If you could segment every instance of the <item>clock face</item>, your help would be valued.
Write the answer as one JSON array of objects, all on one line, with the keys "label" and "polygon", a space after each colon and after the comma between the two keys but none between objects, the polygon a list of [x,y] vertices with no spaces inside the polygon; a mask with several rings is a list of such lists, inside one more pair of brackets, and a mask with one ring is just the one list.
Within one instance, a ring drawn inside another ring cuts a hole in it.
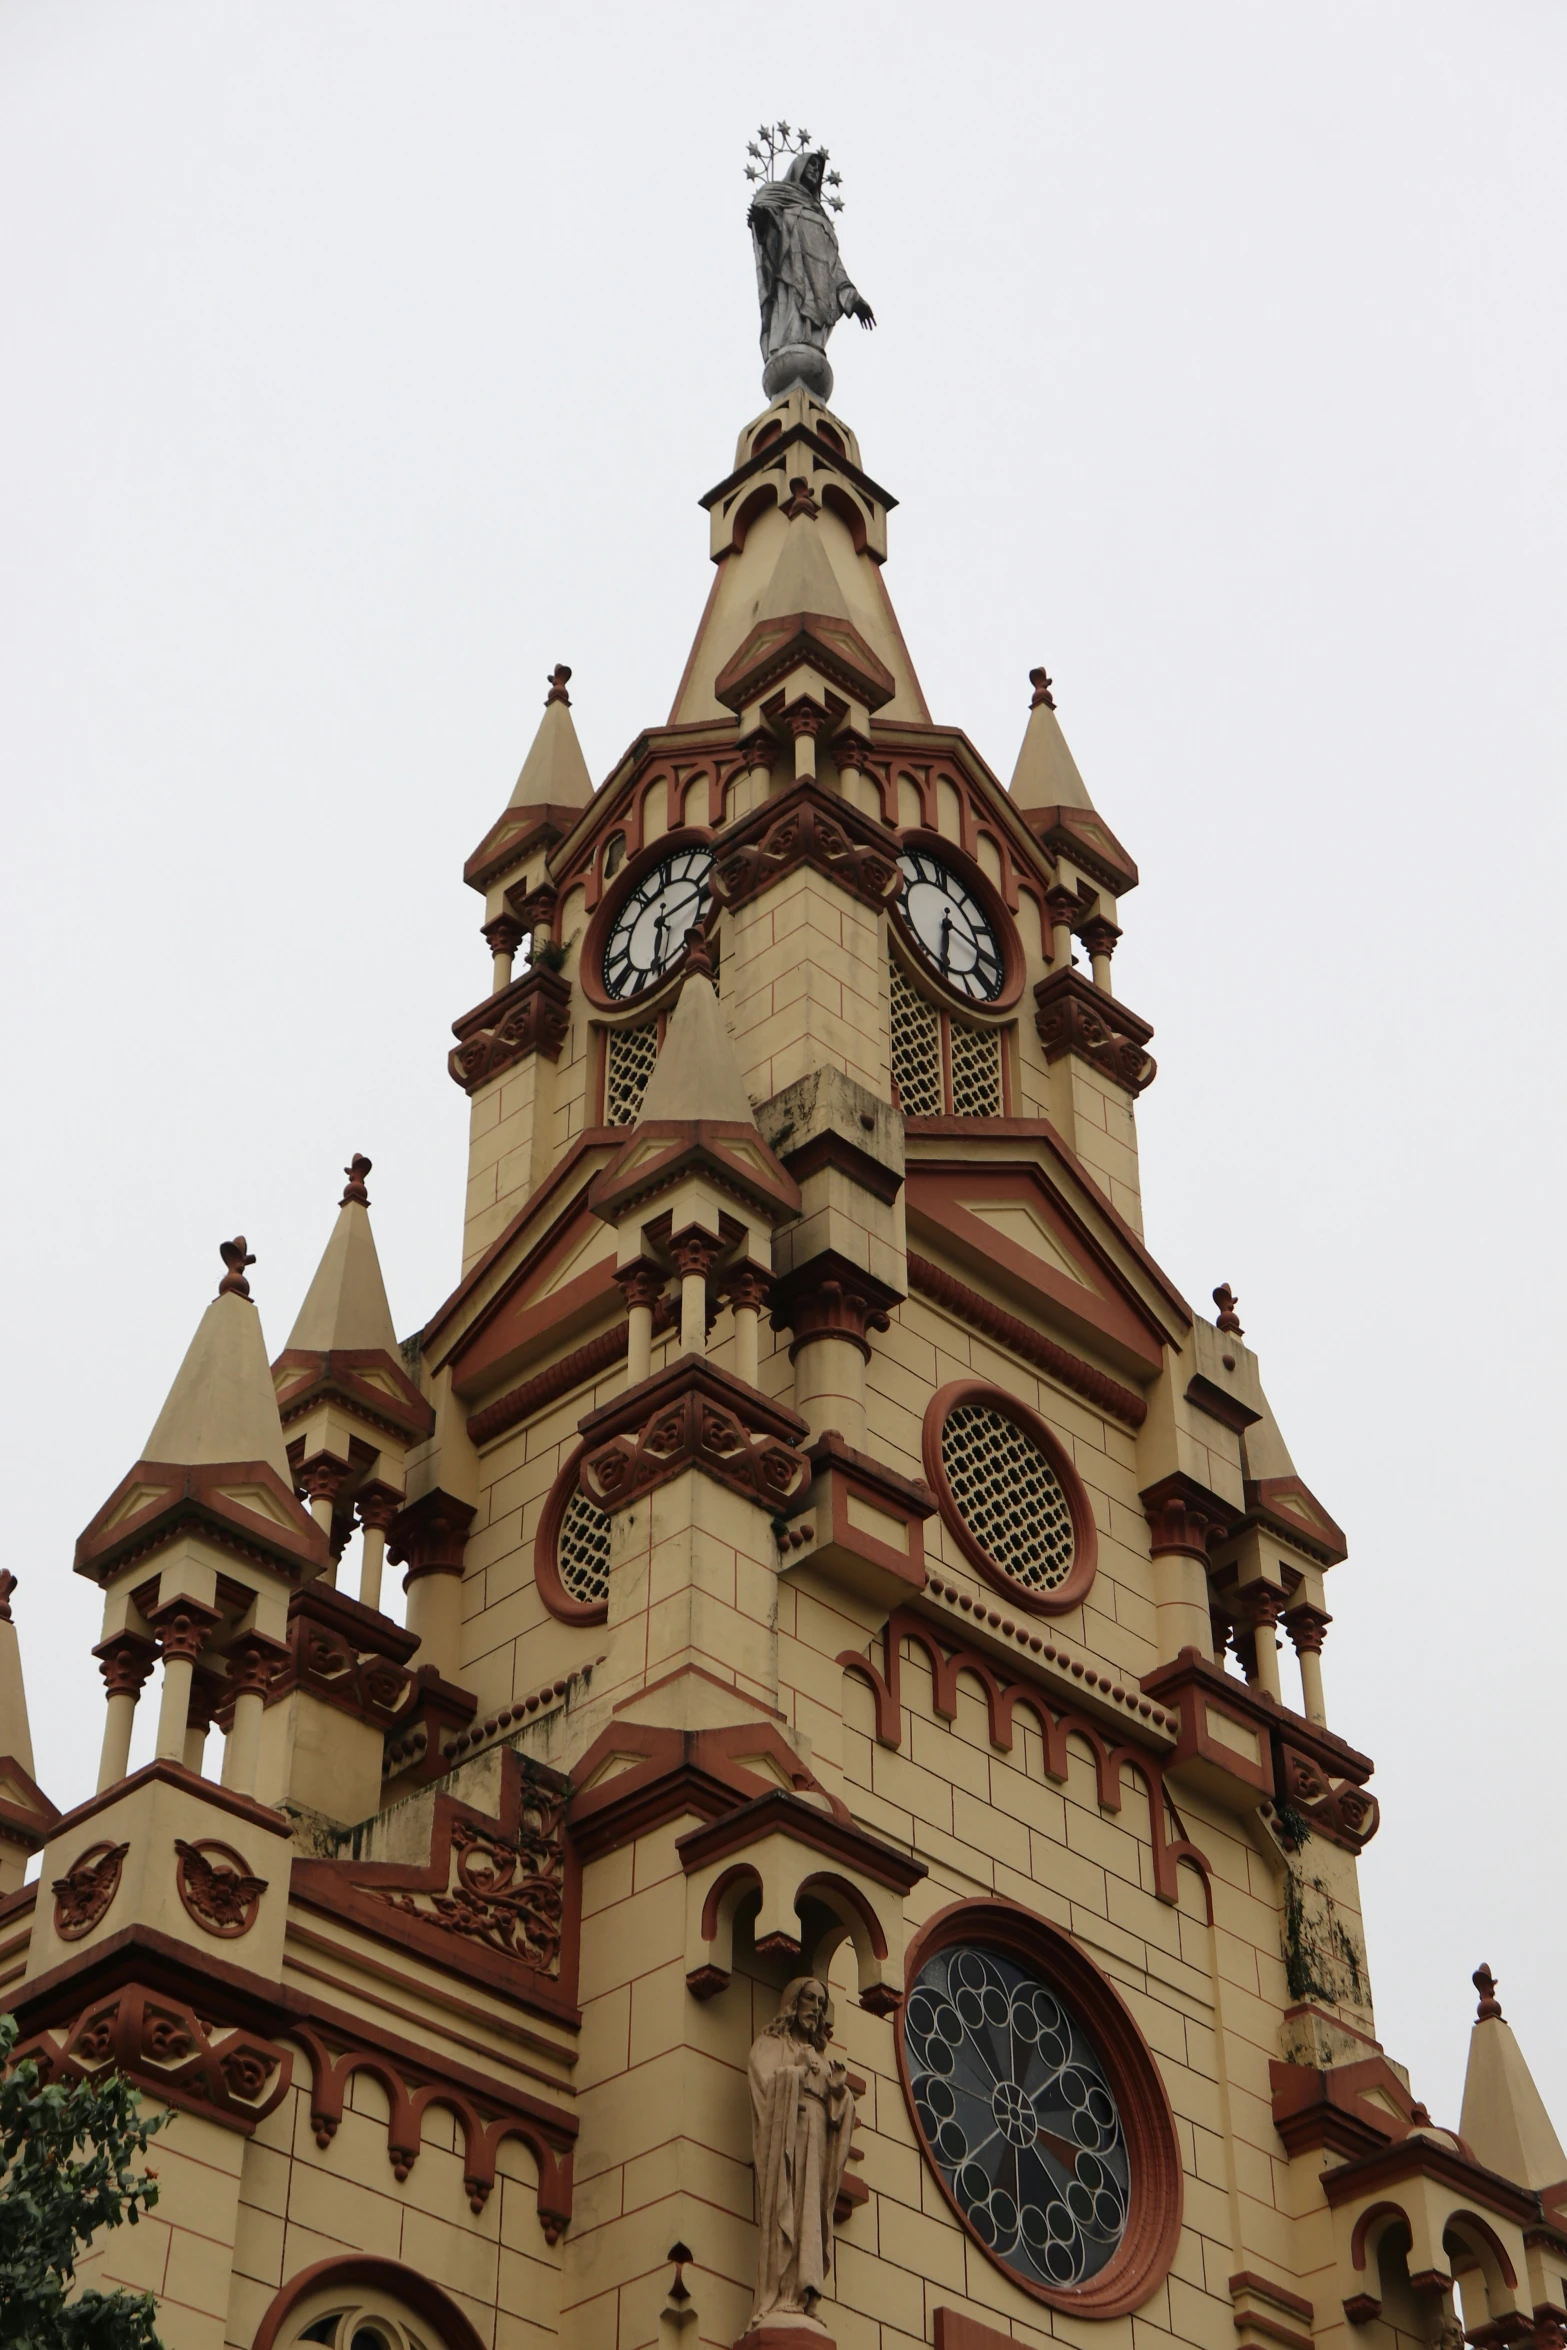
[{"label": "clock face", "polygon": [[712,903],[709,880],[714,860],[713,851],[704,844],[673,852],[645,873],[619,910],[603,950],[603,985],[610,998],[621,1001],[636,995],[665,974],[681,956],[689,930],[706,917]]},{"label": "clock face", "polygon": [[920,849],[900,855],[899,865],[905,879],[900,907],[920,952],[949,988],[975,1001],[990,1002],[1000,996],[1004,971],[1002,950],[989,917],[962,880],[938,858]]},{"label": "clock face", "polygon": [[909,2081],[920,2136],[948,2191],[993,2258],[1028,2284],[1058,2290],[1083,2285],[1109,2263],[1126,2233],[1132,2178],[1120,2105],[1098,2051],[1066,2001],[1039,1975],[1002,1950],[962,1943],[942,1950],[922,1969],[905,2004],[902,2026]]}]

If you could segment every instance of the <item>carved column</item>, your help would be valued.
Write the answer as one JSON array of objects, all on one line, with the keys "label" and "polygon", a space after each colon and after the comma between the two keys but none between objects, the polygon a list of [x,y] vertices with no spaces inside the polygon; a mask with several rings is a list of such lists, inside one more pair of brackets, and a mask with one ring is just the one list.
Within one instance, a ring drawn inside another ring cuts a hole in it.
[{"label": "carved column", "polygon": [[1246,1586],[1238,1595],[1243,1603],[1254,1649],[1253,1672],[1248,1676],[1262,1692],[1282,1704],[1282,1687],[1279,1673],[1277,1627],[1285,1598],[1283,1588],[1259,1581]]},{"label": "carved column", "polygon": [[559,894],[554,884],[544,881],[528,892],[523,892],[514,887],[507,892],[507,904],[530,945],[530,961],[537,956],[542,934],[547,935]]},{"label": "carved column", "polygon": [[150,1619],[156,1632],[162,1665],[162,1687],[156,1749],[157,1759],[180,1761],[183,1756],[196,1661],[218,1619],[216,1611],[183,1597],[169,1604]]},{"label": "carved column", "polygon": [[279,1667],[290,1661],[288,1647],[254,1632],[236,1641],[230,1652],[227,1690],[233,1701],[232,1721],[225,1744],[222,1784],[237,1793],[254,1796],[257,1784],[261,1724],[266,1690]]},{"label": "carved column", "polygon": [[782,714],[783,722],[793,739],[795,781],[816,779],[816,740],[826,723],[827,713],[822,705],[802,699],[789,706]]},{"label": "carved column", "polygon": [[615,1277],[626,1301],[628,1320],[627,1387],[639,1385],[651,1375],[651,1351],[655,1311],[664,1294],[665,1276],[649,1259],[639,1258],[631,1264],[618,1270]]},{"label": "carved column", "polygon": [[1078,935],[1090,955],[1093,983],[1107,995],[1112,994],[1111,959],[1116,945],[1122,934],[1118,926],[1102,916],[1094,916],[1080,926]]},{"label": "carved column", "polygon": [[680,1348],[682,1352],[706,1353],[708,1278],[723,1248],[722,1241],[698,1226],[689,1226],[669,1240],[670,1255],[681,1280]]},{"label": "carved column", "polygon": [[1174,1662],[1188,1647],[1212,1662],[1213,1630],[1207,1572],[1209,1538],[1228,1529],[1233,1520],[1221,1501],[1178,1471],[1145,1488],[1140,1496],[1150,1529],[1160,1663]]},{"label": "carved column", "polygon": [[854,1449],[863,1451],[866,1441],[864,1368],[871,1351],[867,1333],[889,1328],[889,1308],[899,1300],[896,1293],[835,1252],[827,1251],[778,1281],[771,1316],[774,1326],[794,1331],[789,1354],[795,1369],[795,1406],[807,1424],[812,1441],[833,1429]]},{"label": "carved column", "polygon": [[1309,1604],[1289,1608],[1283,1619],[1298,1656],[1306,1717],[1314,1723],[1326,1728],[1327,1724],[1320,1660],[1326,1629],[1332,1618],[1327,1612]]},{"label": "carved column", "polygon": [[482,926],[482,933],[492,952],[492,994],[498,994],[512,983],[514,956],[524,936],[523,924],[513,914],[501,914]]},{"label": "carved column", "polygon": [[337,1500],[352,1472],[348,1461],[324,1451],[301,1463],[294,1473],[296,1489],[307,1499],[311,1514],[330,1540]]},{"label": "carved column", "polygon": [[122,1631],[97,1646],[93,1652],[99,1660],[106,1690],[106,1717],[97,1785],[100,1794],[126,1777],[136,1705],[158,1654],[154,1643],[130,1631]]},{"label": "carved column", "polygon": [[356,1516],[362,1531],[362,1549],[359,1597],[361,1604],[380,1612],[382,1578],[387,1536],[403,1503],[403,1495],[385,1484],[372,1481],[361,1488],[356,1498]]},{"label": "carved column", "polygon": [[474,1505],[456,1500],[437,1488],[401,1510],[390,1532],[388,1555],[393,1565],[405,1565],[404,1588],[408,1596],[407,1629],[419,1636],[418,1665],[433,1664],[444,1679],[455,1682],[460,1672],[462,1564],[467,1532],[475,1513]]},{"label": "carved column", "polygon": [[771,1277],[760,1267],[748,1261],[733,1268],[727,1278],[726,1293],[734,1321],[735,1335],[735,1375],[749,1386],[757,1386],[759,1369],[759,1315],[766,1305],[772,1286]]},{"label": "carved column", "polygon": [[217,1676],[206,1670],[198,1669],[193,1674],[182,1760],[186,1768],[199,1776],[202,1771],[206,1743],[216,1708],[222,1694],[222,1685]]},{"label": "carved column", "polygon": [[1051,956],[1052,974],[1072,967],[1072,936],[1079,909],[1076,893],[1059,884],[1046,894],[1045,905],[1051,922],[1052,934]]}]

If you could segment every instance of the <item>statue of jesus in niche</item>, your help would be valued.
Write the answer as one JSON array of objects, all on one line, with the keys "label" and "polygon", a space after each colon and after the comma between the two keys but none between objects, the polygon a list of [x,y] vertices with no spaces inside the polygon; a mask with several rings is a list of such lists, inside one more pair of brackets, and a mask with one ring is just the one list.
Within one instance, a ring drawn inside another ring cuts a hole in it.
[{"label": "statue of jesus in niche", "polygon": [[849,2151],[856,2109],[844,2064],[826,2053],[834,2022],[828,1990],[818,1978],[806,1976],[788,1983],[777,2016],[755,2041],[750,2058],[758,2250],[757,2292],[750,2327],[780,2322],[814,2325],[816,2304],[826,2290],[832,2267],[834,2209]]},{"label": "statue of jesus in niche", "polygon": [[827,155],[825,150],[796,153],[784,178],[764,181],[757,189],[748,215],[755,255],[760,308],[764,391],[771,400],[798,381],[823,401],[830,400],[834,379],[824,346],[839,317],[855,316],[866,330],[875,328],[875,315],[844,270],[832,219],[821,198]]}]

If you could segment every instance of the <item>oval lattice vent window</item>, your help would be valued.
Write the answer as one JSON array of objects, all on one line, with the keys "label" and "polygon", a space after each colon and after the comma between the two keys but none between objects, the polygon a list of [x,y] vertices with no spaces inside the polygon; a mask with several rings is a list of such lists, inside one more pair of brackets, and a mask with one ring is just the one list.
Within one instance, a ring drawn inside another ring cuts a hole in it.
[{"label": "oval lattice vent window", "polygon": [[563,1621],[580,1624],[604,1622],[607,1614],[611,1559],[611,1518],[583,1492],[578,1481],[582,1451],[579,1447],[564,1464],[544,1506],[535,1539],[534,1568],[538,1592],[551,1613]]},{"label": "oval lattice vent window", "polygon": [[968,1557],[991,1582],[1024,1606],[1054,1613],[1079,1602],[1093,1576],[1096,1552],[1094,1525],[1085,1490],[1062,1446],[1036,1415],[1011,1397],[973,1383],[960,1383],[935,1397],[926,1418],[925,1467],[942,1507],[942,1515]]}]

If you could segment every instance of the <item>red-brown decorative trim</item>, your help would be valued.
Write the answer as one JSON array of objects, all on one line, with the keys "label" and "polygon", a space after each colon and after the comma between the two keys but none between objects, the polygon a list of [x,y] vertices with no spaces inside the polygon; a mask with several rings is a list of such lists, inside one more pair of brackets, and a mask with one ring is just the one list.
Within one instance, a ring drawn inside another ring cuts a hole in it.
[{"label": "red-brown decorative trim", "polygon": [[316,1584],[290,1597],[286,1654],[266,1685],[266,1703],[272,1707],[298,1689],[376,1728],[387,1729],[409,1700],[415,1681],[406,1667],[418,1645],[417,1637],[333,1587]]},{"label": "red-brown decorative trim", "polygon": [[1376,1833],[1380,1823],[1380,1805],[1358,1780],[1345,1777],[1332,1780],[1309,1758],[1295,1749],[1286,1733],[1279,1738],[1281,1792],[1284,1800],[1307,1822],[1310,1828],[1344,1850],[1358,1854]]},{"label": "red-brown decorative trim", "polygon": [[774,1225],[799,1216],[800,1191],[752,1123],[700,1120],[640,1120],[627,1134],[622,1149],[594,1178],[586,1195],[593,1214],[610,1224],[620,1224],[634,1206],[671,1187],[690,1171],[700,1169],[722,1189],[762,1212]]},{"label": "red-brown decorative trim", "polygon": [[[331,1563],[330,1544],[273,1466],[263,1461],[193,1466],[141,1461],[123,1478],[76,1542],[74,1570],[100,1582],[132,1561],[167,1544],[189,1526],[213,1543],[269,1565],[294,1580],[321,1571]],[[248,1487],[263,1488],[280,1506],[284,1521],[251,1509],[231,1496]],[[124,1516],[125,1505],[138,1490],[144,1496],[139,1507]]]},{"label": "red-brown decorative trim", "polygon": [[557,1062],[569,1028],[571,984],[546,965],[538,963],[485,1002],[452,1023],[458,1041],[448,1056],[448,1074],[470,1096],[500,1073],[536,1053]]},{"label": "red-brown decorative trim", "polygon": [[852,1823],[841,1820],[782,1788],[774,1788],[676,1840],[683,1870],[688,1875],[732,1853],[743,1853],[766,1835],[781,1830],[806,1847],[847,1865],[892,1891],[905,1895],[929,1873],[926,1865]]},{"label": "red-brown decorative trim", "polygon": [[[864,1680],[874,1697],[877,1742],[896,1749],[902,1742],[902,1643],[907,1638],[922,1648],[932,1672],[934,1712],[947,1723],[957,1719],[959,1676],[968,1671],[979,1681],[987,1706],[990,1743],[1003,1753],[1012,1751],[1014,1717],[1020,1706],[1030,1711],[1043,1741],[1045,1774],[1060,1784],[1068,1777],[1068,1739],[1074,1734],[1088,1741],[1095,1758],[1099,1804],[1110,1811],[1122,1808],[1122,1766],[1129,1766],[1140,1776],[1147,1794],[1155,1893],[1160,1900],[1173,1905],[1178,1899],[1177,1867],[1185,1860],[1197,1868],[1207,1894],[1208,1862],[1196,1846],[1184,1839],[1168,1842],[1163,1768],[1160,1760],[1141,1744],[1107,1743],[1100,1726],[1077,1712],[1056,1712],[1036,1682],[1004,1679],[991,1659],[970,1648],[950,1644],[944,1632],[912,1610],[900,1608],[890,1614],[883,1635],[883,1668],[855,1649],[839,1653],[838,1666]],[[1133,1694],[1118,1683],[1107,1693],[1130,1703]]]},{"label": "red-brown decorative trim", "polygon": [[901,892],[902,877],[897,864],[899,845],[896,835],[814,781],[804,778],[787,791],[772,798],[722,835],[711,883],[715,903],[731,912],[801,867],[811,867],[876,912],[889,907]]},{"label": "red-brown decorative trim", "polygon": [[539,1595],[550,1612],[560,1621],[582,1627],[603,1623],[607,1619],[608,1601],[584,1602],[573,1599],[560,1578],[558,1555],[559,1536],[566,1511],[580,1483],[579,1475],[586,1449],[580,1444],[567,1459],[548,1495],[534,1541],[534,1576]]},{"label": "red-brown decorative trim", "polygon": [[[1108,2070],[1120,2108],[1130,2163],[1130,2197],[1125,2235],[1107,2266],[1083,2285],[1062,2290],[1029,2280],[1010,2267],[994,2263],[1020,2289],[1048,2306],[1083,2317],[1123,2317],[1144,2304],[1170,2269],[1180,2237],[1183,2200],[1181,2156],[1169,2100],[1152,2052],[1120,1995],[1065,1932],[1011,1902],[987,1899],[955,1902],[933,1917],[914,1939],[906,1960],[905,1985],[911,1988],[929,1957],[958,1942],[972,1941],[999,1947],[1020,1963],[1040,1970],[1081,2018]],[[947,2187],[943,2174],[931,2163],[931,2172],[962,2227],[990,2261],[994,2258]],[[911,2122],[923,2150],[912,2094],[902,2031],[894,2031],[897,2061]]]},{"label": "red-brown decorative trim", "polygon": [[1023,820],[1045,850],[1056,857],[1065,857],[1120,899],[1138,885],[1138,868],[1097,812],[1058,806],[1028,810]]},{"label": "red-brown decorative trim", "polygon": [[158,1781],[199,1795],[205,1804],[284,1839],[292,1837],[292,1823],[279,1811],[191,1771],[178,1762],[159,1757],[106,1790],[97,1793],[60,1818],[51,1834],[51,1842],[120,1804],[127,1796],[145,1785]]},{"label": "red-brown decorative trim", "polygon": [[713,695],[738,715],[799,668],[807,668],[874,713],[896,695],[896,680],[851,621],[838,615],[799,613],[758,621],[714,680]]},{"label": "red-brown decorative trim", "polygon": [[1228,2288],[1233,2297],[1243,2292],[1267,2301],[1287,2314],[1295,2316],[1309,2327],[1314,2322],[1314,2302],[1250,2270],[1243,2270],[1229,2276]]},{"label": "red-brown decorative trim", "polygon": [[286,1349],[272,1365],[280,1415],[285,1427],[318,1401],[337,1400],[373,1428],[389,1430],[407,1442],[420,1442],[434,1431],[434,1412],[397,1359],[380,1349],[318,1350]]},{"label": "red-brown decorative trim", "polygon": [[999,1344],[1104,1411],[1135,1428],[1146,1420],[1147,1407],[1144,1399],[1003,1310],[934,1263],[910,1250],[907,1259],[910,1285],[985,1338]]},{"label": "red-brown decorative trim", "polygon": [[775,1280],[769,1321],[775,1330],[790,1329],[794,1334],[788,1351],[792,1364],[803,1347],[819,1339],[838,1339],[853,1344],[868,1362],[872,1351],[866,1333],[888,1331],[890,1311],[902,1302],[900,1292],[829,1248]]},{"label": "red-brown decorative trim", "polygon": [[[573,1847],[586,1862],[686,1815],[717,1821],[777,1785],[745,1765],[763,1757],[801,1793],[820,1797],[839,1821],[849,1824],[848,1808],[819,1782],[788,1741],[777,1722],[759,1716],[755,1722],[714,1731],[684,1732],[635,1723],[611,1723],[575,1766],[568,1821]],[[641,1757],[599,1787],[592,1783],[606,1760],[630,1755]]]},{"label": "red-brown decorative trim", "polygon": [[209,1838],[190,1842],[177,1838],[173,1847],[177,1857],[176,1886],[185,1911],[205,1932],[223,1939],[239,1939],[252,1928],[269,1881],[252,1875],[242,1855],[229,1845]]},{"label": "red-brown decorative trim", "polygon": [[[1540,2224],[1541,2206],[1538,2194],[1482,2167],[1459,2149],[1425,2136],[1417,2128],[1398,2142],[1384,2145],[1321,2173],[1322,2190],[1330,2209],[1357,2201],[1361,2195],[1414,2178],[1434,2180],[1519,2226]],[[1503,2270],[1510,2285],[1517,2284],[1509,2262]],[[1506,2255],[1498,2239],[1493,2239],[1493,2248],[1505,2262]],[[1470,2222],[1484,2229],[1486,2223],[1467,2213]]]},{"label": "red-brown decorative trim", "polygon": [[618,1510],[688,1469],[696,1469],[775,1514],[809,1483],[809,1468],[798,1447],[807,1430],[802,1419],[701,1357],[685,1354],[620,1398],[585,1416],[579,1424],[585,1448],[580,1477],[584,1491],[605,1510]]},{"label": "red-brown decorative trim", "polygon": [[350,2300],[356,2291],[371,2291],[406,2304],[433,2334],[437,2350],[486,2350],[480,2336],[455,2303],[421,2272],[382,2257],[356,2254],[322,2259],[299,2272],[282,2287],[267,2308],[255,2337],[253,2350],[274,2350],[292,2313],[319,2292],[341,2290]]},{"label": "red-brown decorative trim", "polygon": [[468,1436],[477,1447],[487,1444],[580,1386],[595,1381],[626,1356],[629,1335],[625,1324],[619,1321],[543,1371],[470,1415],[465,1423]]},{"label": "red-brown decorative trim", "polygon": [[[1244,1490],[1247,1514],[1325,1564],[1340,1564],[1349,1556],[1345,1535],[1302,1480],[1292,1477],[1245,1481]],[[1313,1520],[1303,1519],[1286,1506],[1287,1497],[1300,1497],[1313,1513]]]},{"label": "red-brown decorative trim", "polygon": [[43,1792],[15,1756],[4,1756],[6,1776],[22,1800],[0,1799],[0,1841],[30,1854],[41,1849],[50,1839],[60,1815],[57,1807]]},{"label": "red-brown decorative trim", "polygon": [[1068,1054],[1083,1059],[1135,1098],[1153,1082],[1158,1065],[1145,1049],[1154,1029],[1120,1002],[1092,984],[1073,968],[1063,968],[1035,985],[1036,1027],[1048,1064]]},{"label": "red-brown decorative trim", "polygon": [[537,847],[551,848],[566,837],[580,820],[583,810],[566,804],[541,803],[507,808],[465,863],[463,877],[467,885],[484,895],[492,883]]},{"label": "red-brown decorative trim", "polygon": [[574,2024],[580,1905],[575,1868],[563,1836],[567,1784],[558,1775],[508,1749],[503,1754],[499,1815],[487,1814],[442,1792],[435,1795],[430,1858],[424,1863],[296,1859],[291,1878],[291,1898],[478,1983],[518,2004]]},{"label": "red-brown decorative trim", "polygon": [[99,1924],[112,1904],[120,1884],[124,1857],[130,1849],[129,1843],[98,1842],[87,1848],[52,1885],[54,1930],[61,1941],[72,1942],[83,1938]]},{"label": "red-brown decorative trim", "polygon": [[107,1699],[126,1693],[137,1699],[157,1660],[157,1643],[133,1632],[121,1631],[95,1647],[92,1653],[99,1661]]},{"label": "red-brown decorative trim", "polygon": [[132,1982],[85,2007],[61,2034],[39,2031],[16,2049],[15,2061],[34,2060],[45,2085],[76,2083],[99,2076],[111,2066],[139,2088],[183,2109],[202,2113],[247,2135],[280,2103],[292,2080],[291,2054],[251,2031],[203,2024],[193,2007]]},{"label": "red-brown decorative trim", "polygon": [[[941,1388],[927,1406],[922,1431],[922,1453],[926,1478],[936,1498],[942,1519],[976,1570],[1013,1604],[1037,1615],[1060,1615],[1078,1606],[1093,1583],[1097,1565],[1097,1531],[1086,1489],[1062,1443],[1037,1412],[989,1382],[965,1378]],[[967,1525],[950,1490],[942,1458],[941,1436],[944,1424],[954,1408],[967,1403],[983,1403],[1001,1413],[1044,1452],[1056,1474],[1068,1504],[1074,1532],[1073,1562],[1065,1581],[1054,1591],[1037,1595],[1014,1581],[993,1561]]]},{"label": "red-brown decorative trim", "polygon": [[947,986],[929,962],[904,915],[902,887],[891,908],[905,968],[913,982],[945,1010],[958,1012],[965,1018],[983,1020],[1012,1013],[1026,978],[1026,962],[1015,920],[976,858],[947,836],[929,827],[903,830],[899,846],[904,853],[923,853],[953,870],[978,901],[988,917],[1002,955],[1002,983],[994,1000],[976,1001]]}]

